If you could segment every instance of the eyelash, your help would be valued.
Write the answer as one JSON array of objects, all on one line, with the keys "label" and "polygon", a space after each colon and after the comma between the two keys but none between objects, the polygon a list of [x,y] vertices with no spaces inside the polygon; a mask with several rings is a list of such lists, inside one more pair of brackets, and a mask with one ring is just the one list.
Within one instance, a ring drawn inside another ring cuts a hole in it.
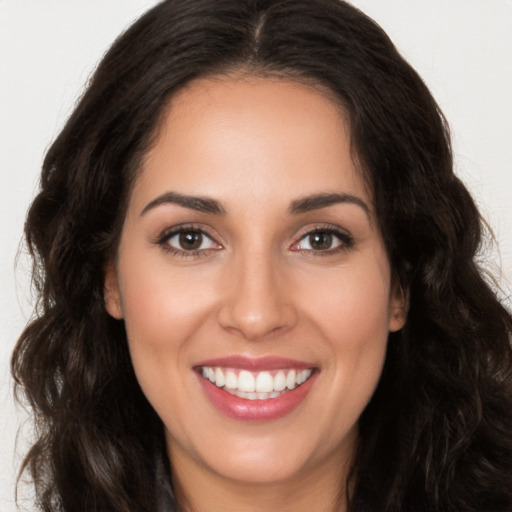
[{"label": "eyelash", "polygon": [[354,239],[348,232],[332,226],[325,226],[319,225],[311,229],[309,229],[300,235],[298,241],[292,245],[296,246],[308,238],[316,234],[327,234],[339,239],[339,245],[331,249],[322,250],[300,249],[296,249],[296,251],[309,255],[320,256],[328,256],[340,253],[352,249],[355,243]]},{"label": "eyelash", "polygon": [[[219,250],[221,247],[205,230],[193,225],[185,225],[183,226],[175,227],[163,232],[155,241],[157,245],[161,246],[163,250],[172,255],[180,258],[195,257],[203,257],[208,255],[213,251]],[[196,250],[189,250],[179,249],[168,244],[168,243],[173,237],[185,233],[191,233],[198,234],[211,240],[211,242],[220,246],[217,248],[204,249]]]},{"label": "eyelash", "polygon": [[[193,225],[186,225],[184,226],[175,227],[163,232],[154,242],[156,244],[162,247],[163,250],[172,255],[180,258],[197,257],[203,257],[208,255],[213,251],[221,250],[222,246],[216,242],[212,236],[202,229]],[[339,245],[331,249],[322,250],[304,249],[292,249],[293,251],[316,256],[328,256],[349,250],[354,247],[354,239],[349,233],[333,226],[323,226],[319,225],[302,233],[299,237],[297,241],[292,244],[292,248],[296,246],[306,239],[316,234],[327,234],[339,239]],[[168,244],[173,237],[185,233],[194,233],[210,239],[213,244],[217,244],[219,247],[206,249],[190,250],[179,249]]]}]

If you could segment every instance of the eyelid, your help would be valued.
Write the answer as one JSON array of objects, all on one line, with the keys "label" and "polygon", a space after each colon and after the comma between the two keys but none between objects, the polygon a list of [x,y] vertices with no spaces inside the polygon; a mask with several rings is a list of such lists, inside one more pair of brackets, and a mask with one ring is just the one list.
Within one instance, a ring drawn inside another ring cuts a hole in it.
[{"label": "eyelid", "polygon": [[[218,237],[210,233],[211,229],[207,228],[202,224],[190,223],[184,223],[164,229],[153,241],[153,243],[160,246],[165,250],[181,257],[194,256],[205,256],[211,253],[211,251],[217,251],[224,248],[222,244],[217,241]],[[290,248],[294,252],[301,252],[320,256],[325,255],[330,255],[351,249],[355,243],[354,239],[348,230],[336,225],[328,224],[318,224],[301,229]],[[212,241],[217,247],[192,250],[186,250],[175,247],[166,243],[171,239],[178,234],[189,231],[194,231],[200,233]],[[323,250],[305,249],[295,247],[308,236],[317,233],[327,233],[332,235],[339,240],[339,244],[332,248]]]},{"label": "eyelid", "polygon": [[216,235],[212,234],[210,228],[206,227],[202,224],[190,223],[182,223],[184,224],[179,224],[168,227],[160,231],[158,235],[154,238],[154,243],[163,243],[170,238],[175,235],[183,232],[190,231],[195,231],[207,236],[216,242]]},{"label": "eyelid", "polygon": [[[161,246],[163,250],[171,253],[176,256],[182,257],[201,256],[206,256],[212,251],[217,251],[224,247],[217,241],[217,237],[211,234],[208,229],[205,229],[204,225],[200,225],[193,223],[186,223],[177,225],[164,229],[153,241],[154,244]],[[188,231],[197,232],[211,240],[211,242],[218,247],[213,247],[204,249],[186,250],[175,247],[167,243],[171,239],[175,236]]]},{"label": "eyelid", "polygon": [[[354,237],[347,230],[335,225],[327,224],[317,224],[312,227],[305,228],[297,235],[296,240],[291,246],[291,250],[298,252],[312,253],[316,255],[327,255],[336,253],[350,249],[355,245]],[[302,249],[292,249],[307,237],[317,233],[327,233],[337,237],[340,242],[340,244],[333,248],[324,250]]]}]

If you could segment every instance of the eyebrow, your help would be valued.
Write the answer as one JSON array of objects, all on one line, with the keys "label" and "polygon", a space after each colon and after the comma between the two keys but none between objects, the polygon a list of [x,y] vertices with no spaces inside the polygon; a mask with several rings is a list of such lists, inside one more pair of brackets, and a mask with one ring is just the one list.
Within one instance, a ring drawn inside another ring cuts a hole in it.
[{"label": "eyebrow", "polygon": [[[145,206],[141,213],[141,216],[160,205],[167,204],[176,204],[183,207],[205,213],[220,215],[225,215],[226,211],[219,201],[207,197],[186,195],[175,192],[166,192],[153,200]],[[321,193],[299,198],[293,201],[288,210],[291,215],[296,215],[324,208],[335,204],[344,203],[354,204],[360,207],[370,216],[370,209],[366,203],[360,198],[353,195],[341,193]]]},{"label": "eyebrow", "polygon": [[335,204],[344,203],[354,204],[362,208],[369,217],[370,215],[370,207],[360,198],[353,195],[341,193],[321,193],[308,196],[302,197],[292,202],[289,208],[289,214],[299,214],[324,208]]},{"label": "eyebrow", "polygon": [[168,192],[159,196],[146,205],[142,211],[141,216],[145,215],[149,211],[160,205],[167,204],[175,204],[190,209],[205,213],[220,215],[224,215],[226,212],[222,205],[216,200],[210,198],[198,196],[191,196],[182,194],[175,192]]}]

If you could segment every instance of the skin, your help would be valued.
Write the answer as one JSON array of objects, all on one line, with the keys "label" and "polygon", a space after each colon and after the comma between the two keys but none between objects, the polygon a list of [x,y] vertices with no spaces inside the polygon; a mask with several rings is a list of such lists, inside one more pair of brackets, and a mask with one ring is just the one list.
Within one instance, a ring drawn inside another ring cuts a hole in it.
[{"label": "skin", "polygon": [[[183,511],[319,511],[344,510],[345,504],[337,504],[357,442],[357,421],[378,383],[384,361],[388,333],[402,328],[405,320],[404,296],[392,281],[392,273],[373,208],[372,197],[352,159],[348,126],[341,108],[325,94],[312,87],[278,79],[247,77],[221,77],[193,81],[173,97],[131,193],[116,262],[106,269],[105,292],[107,311],[115,318],[124,319],[134,368],[142,389],[164,423],[176,492]],[[237,354],[255,357],[273,355],[305,361],[319,370],[309,394],[295,410],[280,419],[262,422],[239,421],[222,414],[206,398],[193,367],[202,360]],[[225,213],[201,212],[169,201],[147,206],[167,192],[211,198],[218,202]],[[290,204],[307,195],[343,193],[361,202],[339,202],[300,213],[290,213]],[[186,252],[176,237],[163,241],[163,235],[177,226],[206,232],[200,250]],[[311,244],[310,231],[325,228],[340,230],[325,250]]]}]

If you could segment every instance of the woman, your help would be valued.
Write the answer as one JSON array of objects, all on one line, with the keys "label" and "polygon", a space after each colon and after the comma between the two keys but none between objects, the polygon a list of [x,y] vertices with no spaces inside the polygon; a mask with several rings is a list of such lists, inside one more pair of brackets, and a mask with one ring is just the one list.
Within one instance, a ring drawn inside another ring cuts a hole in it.
[{"label": "woman", "polygon": [[469,194],[453,173],[447,125],[429,91],[378,26],[350,5],[337,0],[167,0],[148,12],[115,43],[99,66],[89,88],[45,158],[41,189],[28,214],[26,233],[41,291],[40,315],[22,334],[13,357],[13,372],[35,411],[40,435],[24,462],[34,481],[41,510],[182,510],[455,511],[512,510],[512,395],[511,318],[482,277],[474,259],[481,240],[480,218]]}]

